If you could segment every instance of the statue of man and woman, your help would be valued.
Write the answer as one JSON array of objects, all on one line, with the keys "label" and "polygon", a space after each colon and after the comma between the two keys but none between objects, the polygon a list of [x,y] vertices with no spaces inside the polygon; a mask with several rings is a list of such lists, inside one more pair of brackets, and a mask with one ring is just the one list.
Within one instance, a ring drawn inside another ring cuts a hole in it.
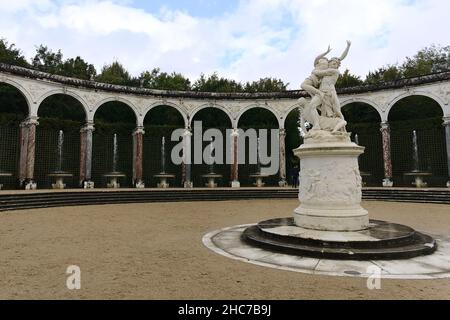
[{"label": "statue of man and woman", "polygon": [[313,126],[312,130],[320,130],[331,131],[331,133],[345,132],[346,122],[342,113],[340,104],[335,87],[340,74],[339,69],[341,63],[347,56],[351,45],[351,41],[347,41],[347,47],[341,56],[329,59],[325,56],[332,51],[329,46],[327,51],[316,58],[314,64],[314,69],[309,77],[301,84],[301,88],[307,92],[312,97],[309,102],[304,98],[299,98],[299,103],[301,114],[304,120],[308,122]]}]

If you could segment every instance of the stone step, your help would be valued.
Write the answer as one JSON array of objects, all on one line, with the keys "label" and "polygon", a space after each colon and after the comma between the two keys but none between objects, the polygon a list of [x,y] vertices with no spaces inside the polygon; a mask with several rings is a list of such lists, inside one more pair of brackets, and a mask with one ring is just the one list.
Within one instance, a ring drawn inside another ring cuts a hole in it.
[{"label": "stone step", "polygon": [[[114,191],[86,191],[44,192],[30,193],[0,194],[0,211],[65,206],[129,203],[158,202],[203,201],[210,201],[260,199],[293,199],[298,197],[298,190],[294,189],[279,189],[266,188],[262,189],[215,189],[172,190],[168,189],[164,190]],[[363,189],[363,199],[371,201],[386,201],[405,202],[450,204],[450,190],[389,189]]]}]

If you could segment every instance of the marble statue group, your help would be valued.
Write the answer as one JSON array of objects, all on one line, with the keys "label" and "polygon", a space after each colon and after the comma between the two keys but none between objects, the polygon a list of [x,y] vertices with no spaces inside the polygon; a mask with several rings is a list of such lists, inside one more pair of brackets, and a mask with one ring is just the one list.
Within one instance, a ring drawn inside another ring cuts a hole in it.
[{"label": "marble statue group", "polygon": [[352,42],[347,41],[347,47],[340,57],[336,57],[329,59],[325,56],[331,52],[330,46],[326,52],[319,55],[314,62],[314,69],[309,77],[301,84],[301,88],[307,92],[312,97],[309,102],[304,98],[299,98],[300,113],[303,121],[302,125],[304,128],[304,120],[312,125],[312,132],[319,130],[327,131],[333,134],[337,134],[345,132],[345,127],[347,123],[341,111],[340,104],[335,87],[340,74],[339,69],[341,62],[346,58]]}]

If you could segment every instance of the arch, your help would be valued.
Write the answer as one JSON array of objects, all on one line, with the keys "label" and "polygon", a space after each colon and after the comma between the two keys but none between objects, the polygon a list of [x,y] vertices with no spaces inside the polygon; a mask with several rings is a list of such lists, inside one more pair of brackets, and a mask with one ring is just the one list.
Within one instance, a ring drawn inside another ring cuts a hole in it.
[{"label": "arch", "polygon": [[68,93],[55,92],[51,94],[45,94],[45,98],[43,98],[40,102],[38,106],[37,113],[38,116],[40,112],[42,107],[47,100],[52,98],[53,97],[63,97],[73,99],[78,102],[79,106],[81,106],[81,110],[83,110],[84,117],[84,121],[88,121],[88,111],[82,101],[80,101],[79,97],[78,99],[76,94]]},{"label": "arch", "polygon": [[175,109],[179,112],[183,119],[185,124],[185,128],[189,126],[188,116],[187,115],[187,111],[182,107],[174,103],[166,101],[157,101],[151,104],[146,110],[143,115],[143,121],[151,110],[157,107],[162,106],[167,106],[171,107]]},{"label": "arch", "polygon": [[190,127],[191,125],[192,120],[198,112],[204,109],[211,108],[219,109],[220,110],[224,112],[228,117],[232,125],[234,123],[232,115],[231,115],[229,110],[225,107],[221,105],[213,103],[206,103],[195,108],[190,114],[188,118],[188,122]]},{"label": "arch", "polygon": [[31,94],[19,83],[13,80],[6,78],[0,77],[0,83],[4,83],[12,86],[15,88],[22,94],[26,101],[28,109],[28,116],[37,115],[37,110],[36,110],[34,115],[32,111],[33,100]]},{"label": "arch", "polygon": [[283,128],[285,128],[286,122],[287,117],[291,114],[291,112],[295,110],[295,109],[299,107],[297,103],[289,107],[285,113],[284,112],[283,119]]},{"label": "arch", "polygon": [[392,109],[395,105],[396,103],[405,98],[412,96],[424,96],[429,98],[435,101],[440,107],[442,111],[443,115],[445,115],[446,114],[445,103],[437,96],[431,93],[422,91],[416,91],[408,92],[410,91],[407,92],[402,94],[398,96],[391,101],[386,109],[386,118],[389,119],[389,114]]},{"label": "arch", "polygon": [[[378,117],[377,121],[376,119],[377,124],[381,123],[383,119],[382,115],[379,111],[375,106],[374,104],[368,103],[368,101],[364,99],[358,99],[360,100],[349,101],[341,106],[341,109],[345,116],[346,109],[350,109],[352,105],[357,104],[363,105],[365,108],[369,108],[371,110],[376,112],[374,112]],[[347,122],[352,123],[370,122],[368,121],[354,121],[354,119],[348,119],[348,117],[346,117]]]},{"label": "arch", "polygon": [[140,113],[138,108],[130,101],[126,99],[119,97],[109,97],[102,100],[97,103],[89,114],[88,122],[89,121],[94,121],[95,116],[99,108],[103,106],[105,104],[109,102],[120,102],[128,106],[133,112],[134,113],[137,125],[139,125],[139,121],[142,117],[141,113]]},{"label": "arch", "polygon": [[378,114],[380,118],[380,122],[383,118],[383,112],[382,112],[380,107],[377,104],[370,100],[365,98],[357,97],[359,98],[352,98],[341,102],[341,109],[348,105],[355,103],[362,103],[370,106],[377,111]]},{"label": "arch", "polygon": [[67,95],[72,97],[78,101],[83,107],[86,117],[86,121],[88,121],[89,110],[88,105],[84,99],[74,91],[68,90],[61,88],[57,88],[59,89],[54,89],[45,93],[39,97],[37,101],[37,105],[36,114],[38,114],[39,110],[40,107],[44,100],[54,95]]},{"label": "arch", "polygon": [[240,118],[248,111],[252,109],[259,108],[264,109],[270,112],[277,120],[279,128],[284,128],[284,125],[285,117],[281,118],[277,115],[273,108],[266,104],[250,104],[252,105],[248,105],[242,109],[240,111],[235,121],[237,127],[239,124]]}]

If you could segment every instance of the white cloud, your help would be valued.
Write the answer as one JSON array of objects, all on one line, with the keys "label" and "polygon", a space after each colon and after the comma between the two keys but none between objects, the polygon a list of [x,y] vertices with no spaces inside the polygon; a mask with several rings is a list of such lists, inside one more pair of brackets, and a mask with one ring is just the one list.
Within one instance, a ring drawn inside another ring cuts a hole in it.
[{"label": "white cloud", "polygon": [[114,58],[124,63],[133,74],[159,66],[162,70],[180,72],[195,80],[201,72],[208,73],[215,71],[241,81],[254,80],[264,76],[274,76],[291,83],[291,88],[295,89],[311,70],[313,57],[330,43],[337,55],[344,48],[346,39],[353,40],[353,46],[350,54],[343,66],[360,75],[388,63],[394,63],[432,43],[449,44],[447,32],[450,28],[450,21],[446,16],[450,9],[450,4],[444,0],[418,0],[414,1],[396,0],[242,0],[234,12],[213,18],[199,18],[180,11],[161,10],[157,15],[133,7],[129,1],[114,1],[92,0],[80,1],[22,0],[10,1],[0,0],[0,35],[24,50],[28,58],[34,54],[34,46],[43,43],[54,49],[61,49],[66,57],[79,55],[100,67]]}]

